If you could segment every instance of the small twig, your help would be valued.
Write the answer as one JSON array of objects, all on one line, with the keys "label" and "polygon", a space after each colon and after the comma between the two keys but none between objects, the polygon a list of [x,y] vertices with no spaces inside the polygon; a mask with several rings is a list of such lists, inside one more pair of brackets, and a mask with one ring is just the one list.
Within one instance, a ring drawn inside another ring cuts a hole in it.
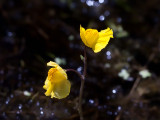
[{"label": "small twig", "polygon": [[141,79],[139,78],[141,77],[137,77],[137,79],[135,81],[133,86],[128,95],[128,97],[132,96],[132,95],[139,83]]}]

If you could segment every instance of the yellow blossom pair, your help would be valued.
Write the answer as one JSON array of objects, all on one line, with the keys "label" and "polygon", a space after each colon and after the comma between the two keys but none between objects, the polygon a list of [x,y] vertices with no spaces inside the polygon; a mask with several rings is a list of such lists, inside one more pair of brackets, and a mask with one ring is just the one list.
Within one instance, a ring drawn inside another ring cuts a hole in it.
[{"label": "yellow blossom pair", "polygon": [[[52,68],[49,69],[47,79],[46,77],[45,85],[42,87],[46,90],[45,95],[47,96],[51,96],[52,99],[54,97],[60,99],[64,98],[68,96],[70,92],[70,89],[71,85],[69,81],[66,73],[59,65],[54,62],[51,61],[47,63],[47,66],[51,66]],[[108,28],[99,32],[95,29],[89,29],[85,30],[84,28],[80,26],[80,35],[83,42],[86,46],[92,48],[95,53],[99,52],[104,48],[105,48],[109,41],[111,37],[112,39],[113,37],[113,33],[112,29]]]},{"label": "yellow blossom pair", "polygon": [[102,30],[99,32],[95,29],[89,29],[85,30],[81,25],[80,27],[80,36],[84,44],[88,47],[92,48],[92,49],[95,53],[99,52],[104,48],[105,48],[108,43],[111,37],[112,39],[113,37],[113,33],[112,29],[108,28],[104,30]]},{"label": "yellow blossom pair", "polygon": [[47,79],[46,77],[45,85],[42,87],[46,90],[47,90],[45,93],[46,96],[51,96],[52,99],[54,97],[60,99],[64,98],[68,96],[70,92],[70,89],[71,85],[67,77],[67,75],[65,71],[57,64],[54,62],[51,61],[47,63],[47,66],[51,66],[52,68],[49,69]]}]

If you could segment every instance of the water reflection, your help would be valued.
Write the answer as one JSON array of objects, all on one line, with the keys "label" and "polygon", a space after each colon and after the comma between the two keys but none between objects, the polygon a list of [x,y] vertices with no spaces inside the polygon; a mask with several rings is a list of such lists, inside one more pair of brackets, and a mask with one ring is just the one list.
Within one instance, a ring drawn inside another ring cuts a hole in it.
[{"label": "water reflection", "polygon": [[18,108],[21,109],[22,109],[22,104],[19,104]]},{"label": "water reflection", "polygon": [[100,4],[97,2],[95,2],[94,5],[95,7],[99,7]]},{"label": "water reflection", "polygon": [[104,106],[99,105],[98,108],[99,110],[103,110],[107,108],[107,105],[102,105]]},{"label": "water reflection", "polygon": [[10,38],[11,37],[14,35],[12,32],[8,32],[7,34]]},{"label": "water reflection", "polygon": [[118,23],[121,23],[122,22],[122,18],[120,17],[118,17],[117,20]]},{"label": "water reflection", "polygon": [[109,100],[112,98],[109,96],[107,96],[106,99]]},{"label": "water reflection", "polygon": [[20,111],[15,112],[18,114],[20,114]]},{"label": "water reflection", "polygon": [[105,1],[103,0],[99,0],[99,3],[103,3]]},{"label": "water reflection", "polygon": [[44,114],[43,109],[44,108],[40,107],[40,115],[43,115]]},{"label": "water reflection", "polygon": [[109,52],[108,50],[106,53],[107,56],[110,56],[111,54],[110,50]]},{"label": "water reflection", "polygon": [[9,103],[10,99],[8,97],[5,103],[6,103],[7,106]]},{"label": "water reflection", "polygon": [[109,61],[112,57],[111,56],[107,56],[107,58]]},{"label": "water reflection", "polygon": [[100,21],[104,21],[105,20],[105,16],[104,15],[100,15],[99,18]]},{"label": "water reflection", "polygon": [[43,115],[43,111],[40,111],[40,114]]},{"label": "water reflection", "polygon": [[38,107],[40,104],[38,100],[36,104]]},{"label": "water reflection", "polygon": [[104,13],[105,16],[109,16],[110,15],[110,11],[106,10]]},{"label": "water reflection", "polygon": [[112,91],[113,94],[116,94],[117,92],[114,88]]},{"label": "water reflection", "polygon": [[54,113],[52,111],[51,115],[54,116]]},{"label": "water reflection", "polygon": [[118,108],[118,111],[121,111],[122,107],[120,106],[118,106],[117,110]]},{"label": "water reflection", "polygon": [[[101,4],[99,2],[92,0],[87,0],[86,3],[87,6],[91,7],[92,6],[97,7]],[[85,2],[83,0],[80,2]]]},{"label": "water reflection", "polygon": [[11,93],[10,98],[13,98],[15,96],[12,94]]},{"label": "water reflection", "polygon": [[77,68],[77,71],[80,73],[82,73],[83,67],[81,67],[81,66]]},{"label": "water reflection", "polygon": [[33,101],[31,98],[28,103],[31,104]]},{"label": "water reflection", "polygon": [[88,6],[93,6],[94,5],[94,1],[92,0],[87,0],[86,3]]},{"label": "water reflection", "polygon": [[34,88],[33,90],[33,87],[30,87],[29,91],[30,89],[30,92],[33,92]]},{"label": "water reflection", "polygon": [[92,104],[94,104],[94,100],[90,99],[89,98],[89,103]]},{"label": "water reflection", "polygon": [[108,60],[109,60],[113,57],[111,57],[111,52],[109,51],[107,51],[106,54]]},{"label": "water reflection", "polygon": [[132,77],[130,77],[126,80],[129,81],[134,81],[134,78]]},{"label": "water reflection", "polygon": [[41,106],[40,108],[41,112],[43,109]]},{"label": "water reflection", "polygon": [[112,115],[112,112],[111,111],[107,111],[107,115]]},{"label": "water reflection", "polygon": [[118,112],[114,112],[115,117],[117,114],[118,116]]}]

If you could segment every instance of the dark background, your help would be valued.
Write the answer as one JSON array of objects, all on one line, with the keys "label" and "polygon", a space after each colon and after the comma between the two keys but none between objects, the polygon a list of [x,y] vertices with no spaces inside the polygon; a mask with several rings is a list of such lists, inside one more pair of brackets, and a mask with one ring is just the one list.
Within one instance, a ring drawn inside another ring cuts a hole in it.
[{"label": "dark background", "polygon": [[[71,68],[83,73],[83,63],[80,58],[80,55],[83,54],[83,44],[79,35],[79,30],[80,24],[86,28],[95,28],[99,30],[105,29],[109,26],[114,32],[114,38],[110,40],[108,46],[99,53],[95,54],[88,47],[87,52],[88,61],[87,72],[87,78],[85,84],[83,99],[83,109],[85,120],[156,120],[160,119],[160,43],[160,4],[159,0],[97,0],[37,0],[0,0],[0,120],[7,120],[78,120],[79,118],[76,108],[78,101],[80,82],[79,77],[73,73],[68,73],[68,77],[72,85],[70,95],[66,98],[61,100],[53,99],[44,95],[43,85],[46,78],[48,69],[46,63],[50,61],[56,61],[65,69]],[[152,76],[144,79],[138,73],[145,68],[151,72]],[[125,80],[118,75],[122,69],[130,72],[130,77]],[[140,82],[132,95],[128,97],[131,89],[137,79],[140,79]]]}]

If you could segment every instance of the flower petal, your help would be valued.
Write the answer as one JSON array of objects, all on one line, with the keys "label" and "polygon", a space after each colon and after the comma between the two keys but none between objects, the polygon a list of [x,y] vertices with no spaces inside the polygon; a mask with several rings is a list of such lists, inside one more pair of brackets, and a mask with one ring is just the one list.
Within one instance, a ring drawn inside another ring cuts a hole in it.
[{"label": "flower petal", "polygon": [[53,90],[51,93],[51,98],[53,98],[55,96]]},{"label": "flower petal", "polygon": [[54,92],[53,96],[51,96],[59,99],[61,99],[67,97],[69,95],[70,91],[71,84],[70,84],[69,80],[64,80],[60,82],[55,84],[53,92]]},{"label": "flower petal", "polygon": [[80,36],[84,44],[89,47],[86,41],[85,36],[85,30],[80,24]]},{"label": "flower petal", "polygon": [[66,78],[64,79],[68,79],[67,76],[66,71],[59,66],[57,68],[60,73]]},{"label": "flower petal", "polygon": [[112,29],[108,28],[104,30],[103,29],[100,33],[99,31],[99,40],[98,38],[97,42],[93,48],[92,48],[95,53],[99,52],[104,48],[105,48],[108,43],[111,37],[112,39],[113,37],[113,33]]},{"label": "flower petal", "polygon": [[47,66],[55,67],[60,66],[58,64],[52,61],[51,61],[47,63]]},{"label": "flower petal", "polygon": [[48,72],[48,80],[54,83],[61,81],[65,79],[67,79],[67,75],[63,69],[61,68],[62,69],[58,68],[60,69],[55,68],[51,68]]},{"label": "flower petal", "polygon": [[51,84],[52,83],[48,80],[48,76],[45,81],[45,85],[42,87],[46,90],[47,90]]},{"label": "flower petal", "polygon": [[99,36],[100,38],[108,36],[109,37],[113,38],[113,33],[112,29],[108,28],[104,30],[102,30],[99,32]]},{"label": "flower petal", "polygon": [[[55,68],[55,70],[56,68],[58,72],[59,71],[67,80],[67,75],[65,71],[56,63],[52,61],[51,61],[47,63],[47,66],[51,66]],[[64,79],[63,77],[62,79]]]},{"label": "flower petal", "polygon": [[83,42],[86,46],[91,48],[94,47],[95,44],[99,36],[98,31],[95,29],[89,29],[85,30],[80,24],[80,35]]},{"label": "flower petal", "polygon": [[54,87],[54,84],[51,83],[51,84],[45,93],[46,96],[50,96],[52,91],[53,91]]},{"label": "flower petal", "polygon": [[96,43],[99,36],[98,31],[95,29],[87,29],[85,32],[86,43],[87,43],[90,48],[93,48],[95,46],[95,42]]}]

